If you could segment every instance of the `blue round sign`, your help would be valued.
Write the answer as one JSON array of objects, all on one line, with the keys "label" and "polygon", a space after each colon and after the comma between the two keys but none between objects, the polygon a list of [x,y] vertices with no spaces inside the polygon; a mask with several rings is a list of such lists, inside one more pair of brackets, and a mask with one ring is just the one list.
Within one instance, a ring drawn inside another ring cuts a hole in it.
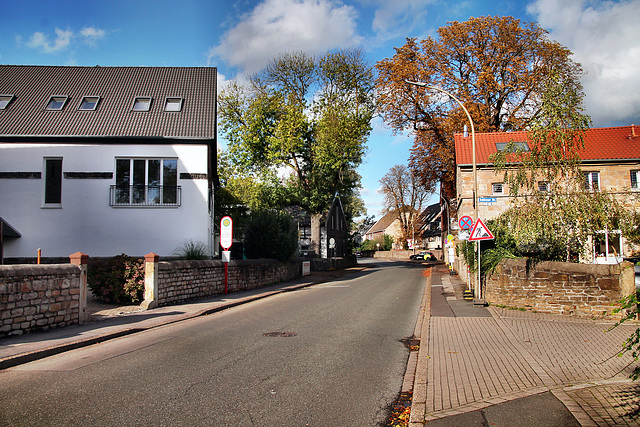
[{"label": "blue round sign", "polygon": [[465,230],[474,228],[473,227],[473,220],[471,217],[467,216],[462,216],[464,217],[460,218],[459,223],[460,227]]}]

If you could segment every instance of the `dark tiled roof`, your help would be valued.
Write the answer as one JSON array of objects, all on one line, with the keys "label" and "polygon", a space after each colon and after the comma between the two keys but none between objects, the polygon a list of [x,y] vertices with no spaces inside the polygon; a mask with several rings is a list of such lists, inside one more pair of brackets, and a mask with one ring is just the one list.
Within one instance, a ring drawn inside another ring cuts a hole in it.
[{"label": "dark tiled roof", "polygon": [[421,213],[421,217],[426,221],[430,221],[441,213],[441,205],[438,203],[435,204],[430,205]]},{"label": "dark tiled roof", "polygon": [[[584,135],[584,149],[579,150],[578,154],[583,161],[612,160],[633,160],[640,159],[640,126],[630,126],[595,128],[589,129]],[[527,132],[522,131],[518,132],[476,133],[476,164],[488,164],[490,155],[497,151],[495,143],[506,142],[521,142],[528,141]],[[472,164],[472,136],[465,137],[461,134],[455,134],[456,164],[461,165],[467,165]]]},{"label": "dark tiled roof", "polygon": [[[0,136],[96,136],[211,139],[215,139],[216,89],[216,67],[99,67],[17,66],[0,66],[0,94],[15,96],[7,108],[0,111]],[[63,111],[45,111],[46,105],[52,95],[69,96]],[[134,97],[153,97],[150,112],[132,112]],[[101,98],[96,111],[78,111],[83,96],[97,96]],[[165,97],[183,97],[182,111],[178,112],[164,112]]]}]

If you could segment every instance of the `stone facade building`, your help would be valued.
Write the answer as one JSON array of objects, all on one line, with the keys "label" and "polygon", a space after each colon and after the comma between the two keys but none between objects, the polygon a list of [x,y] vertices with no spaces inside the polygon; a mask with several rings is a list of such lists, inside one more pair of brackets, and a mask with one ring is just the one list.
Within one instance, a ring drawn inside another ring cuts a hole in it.
[{"label": "stone facade building", "polygon": [[[581,168],[585,177],[585,184],[597,191],[604,190],[614,195],[631,208],[640,202],[640,197],[628,197],[640,194],[640,127],[628,126],[589,129],[584,135],[584,148],[580,150]],[[478,195],[478,217],[485,221],[495,218],[510,207],[513,197],[509,192],[508,186],[503,183],[503,174],[496,171],[489,159],[491,155],[512,142],[527,150],[530,143],[527,137],[527,131],[516,132],[476,133],[476,163]],[[473,168],[472,135],[459,133],[454,135],[456,155],[456,185],[458,201],[458,219],[464,216],[474,217],[473,194]],[[538,182],[539,189],[544,191],[552,183]]]}]

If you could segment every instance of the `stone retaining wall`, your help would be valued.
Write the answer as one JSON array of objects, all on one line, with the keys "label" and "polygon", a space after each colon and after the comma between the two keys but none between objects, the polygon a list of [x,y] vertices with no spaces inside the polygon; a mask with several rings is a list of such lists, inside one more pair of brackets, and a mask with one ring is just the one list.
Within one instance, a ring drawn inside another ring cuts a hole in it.
[{"label": "stone retaining wall", "polygon": [[501,262],[496,268],[495,273],[486,279],[484,296],[488,303],[511,307],[529,309],[540,312],[588,317],[612,316],[613,310],[619,306],[619,300],[635,291],[635,281],[633,264],[626,261],[620,264],[608,265],[584,264],[557,262],[547,262],[533,263],[526,259],[509,259]]},{"label": "stone retaining wall", "polygon": [[[224,293],[224,263],[218,260],[207,260],[205,261],[180,261],[158,262],[157,305],[161,306],[179,303],[183,301],[217,295]],[[284,263],[273,260],[236,260],[228,263],[228,292],[252,289],[295,278],[302,275],[302,260],[298,260]]]},{"label": "stone retaining wall", "polygon": [[81,270],[77,265],[67,264],[55,264],[53,265],[26,265],[0,266],[0,337],[11,335],[18,335],[28,332],[70,325],[80,321],[80,300]]}]

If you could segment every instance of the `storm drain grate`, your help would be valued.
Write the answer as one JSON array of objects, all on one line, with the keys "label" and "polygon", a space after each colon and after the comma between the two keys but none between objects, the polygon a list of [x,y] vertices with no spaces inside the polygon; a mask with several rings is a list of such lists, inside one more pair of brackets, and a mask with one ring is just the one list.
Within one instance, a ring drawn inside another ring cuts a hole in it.
[{"label": "storm drain grate", "polygon": [[262,334],[267,337],[292,337],[297,336],[297,334],[292,332],[270,332]]}]

